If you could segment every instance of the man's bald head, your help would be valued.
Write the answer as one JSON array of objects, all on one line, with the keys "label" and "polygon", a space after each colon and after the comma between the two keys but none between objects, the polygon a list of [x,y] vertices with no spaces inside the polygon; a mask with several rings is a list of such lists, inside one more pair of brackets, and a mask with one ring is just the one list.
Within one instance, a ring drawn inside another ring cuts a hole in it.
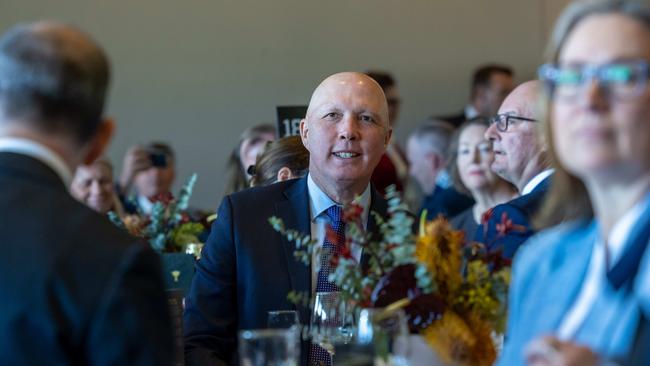
[{"label": "man's bald head", "polygon": [[318,186],[335,202],[346,203],[362,193],[367,188],[373,171],[384,153],[391,136],[392,131],[389,125],[387,101],[381,87],[371,78],[361,73],[345,72],[332,75],[321,82],[313,93],[305,119],[300,124],[302,142],[310,153],[309,174]]},{"label": "man's bald head", "polygon": [[330,76],[323,80],[314,91],[311,97],[306,117],[307,121],[314,111],[325,103],[331,103],[335,98],[344,97],[349,99],[352,97],[358,98],[363,97],[375,102],[377,106],[377,116],[388,129],[388,108],[384,92],[376,81],[365,74],[356,72],[341,72]]},{"label": "man's bald head", "polygon": [[93,136],[101,121],[110,74],[108,59],[100,47],[88,36],[74,27],[53,22],[37,22],[15,25],[0,38],[0,123],[17,123],[47,133],[65,133],[81,143]]},{"label": "man's bald head", "polygon": [[522,83],[511,92],[506,98],[499,109],[499,114],[506,113],[516,113],[516,115],[523,116],[528,118],[539,119],[540,114],[539,99],[542,91],[543,91],[541,82],[537,80],[533,80]]},{"label": "man's bald head", "polygon": [[505,179],[517,186],[520,191],[534,177],[548,167],[546,152],[547,148],[538,124],[541,119],[539,100],[543,85],[538,81],[528,81],[518,86],[508,95],[499,109],[502,121],[508,114],[506,131],[500,131],[496,128],[496,124],[492,124],[485,132],[485,137],[493,141],[493,147],[495,154],[495,159],[491,166],[492,170]]}]

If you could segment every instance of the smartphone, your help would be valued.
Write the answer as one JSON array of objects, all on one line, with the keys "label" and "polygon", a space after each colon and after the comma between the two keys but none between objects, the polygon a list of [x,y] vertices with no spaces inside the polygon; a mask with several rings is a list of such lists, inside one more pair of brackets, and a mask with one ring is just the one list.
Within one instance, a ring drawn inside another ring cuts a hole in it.
[{"label": "smartphone", "polygon": [[167,167],[167,156],[163,153],[152,153],[150,155],[149,154],[152,165],[152,166],[162,168]]}]

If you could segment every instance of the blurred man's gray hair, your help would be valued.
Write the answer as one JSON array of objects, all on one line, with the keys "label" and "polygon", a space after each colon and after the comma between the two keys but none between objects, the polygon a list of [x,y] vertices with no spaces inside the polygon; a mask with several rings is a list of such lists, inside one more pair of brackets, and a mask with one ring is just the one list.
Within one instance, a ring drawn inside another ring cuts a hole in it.
[{"label": "blurred man's gray hair", "polygon": [[13,27],[0,38],[0,123],[12,122],[30,124],[30,128],[34,128],[49,133],[65,133],[73,137],[80,143],[92,137],[101,121],[110,77],[109,61],[100,46],[83,32],[71,26],[53,22],[41,22],[20,24]]}]

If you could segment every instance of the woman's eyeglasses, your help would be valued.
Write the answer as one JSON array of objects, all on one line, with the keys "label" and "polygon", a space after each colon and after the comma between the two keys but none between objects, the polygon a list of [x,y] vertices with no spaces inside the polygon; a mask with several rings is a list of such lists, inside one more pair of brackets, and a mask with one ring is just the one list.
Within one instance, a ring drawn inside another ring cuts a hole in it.
[{"label": "woman's eyeglasses", "polygon": [[567,65],[553,64],[546,64],[541,66],[538,71],[539,77],[547,86],[553,99],[563,101],[570,101],[581,95],[592,82],[597,80],[599,85],[609,98],[613,100],[627,100],[639,96],[646,87],[649,66],[647,61],[639,60],[633,61],[616,62],[598,65],[588,64],[571,64]]}]

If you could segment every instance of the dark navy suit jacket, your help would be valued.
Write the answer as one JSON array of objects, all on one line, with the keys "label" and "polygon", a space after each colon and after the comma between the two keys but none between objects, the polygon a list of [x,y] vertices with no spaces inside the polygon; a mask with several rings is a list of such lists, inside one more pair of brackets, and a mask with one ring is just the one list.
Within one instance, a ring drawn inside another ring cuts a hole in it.
[{"label": "dark navy suit jacket", "polygon": [[[297,306],[287,300],[287,294],[291,291],[311,294],[311,268],[294,259],[295,246],[274,230],[268,222],[268,217],[277,216],[284,221],[285,227],[309,235],[311,230],[307,177],[246,190],[225,197],[218,210],[218,214],[201,257],[196,266],[196,271],[186,302],[184,321],[186,365],[214,365],[237,364],[237,334],[238,330],[266,328],[268,310],[297,310],[302,324],[309,324],[310,309],[304,306]],[[386,202],[372,189],[370,210],[385,216]],[[378,231],[372,215],[369,215],[367,229],[372,232]],[[308,346],[303,342],[301,356],[303,365],[306,361]]]},{"label": "dark navy suit jacket", "polygon": [[168,304],[163,289],[159,256],[148,247],[115,227],[105,216],[98,214],[71,197],[61,179],[50,167],[35,159],[24,155],[2,152],[0,158],[0,242],[1,246],[0,265],[0,361],[0,365],[173,365],[173,343]]},{"label": "dark navy suit jacket", "polygon": [[[521,244],[531,237],[535,232],[532,226],[531,221],[540,208],[550,184],[552,176],[549,176],[537,185],[530,193],[521,196],[508,202],[496,206],[488,213],[489,217],[486,224],[482,223],[478,228],[474,240],[487,245],[489,251],[503,249],[503,257],[511,259]],[[506,219],[512,221],[512,227],[507,230],[498,230],[497,224],[502,224],[504,217],[504,213]]]},{"label": "dark navy suit jacket", "polygon": [[443,188],[437,185],[436,186],[433,193],[425,197],[420,210],[420,214],[425,208],[427,211],[427,220],[432,220],[436,218],[440,215],[449,218],[456,216],[465,210],[473,206],[475,202],[472,198],[461,193],[452,188]]}]

